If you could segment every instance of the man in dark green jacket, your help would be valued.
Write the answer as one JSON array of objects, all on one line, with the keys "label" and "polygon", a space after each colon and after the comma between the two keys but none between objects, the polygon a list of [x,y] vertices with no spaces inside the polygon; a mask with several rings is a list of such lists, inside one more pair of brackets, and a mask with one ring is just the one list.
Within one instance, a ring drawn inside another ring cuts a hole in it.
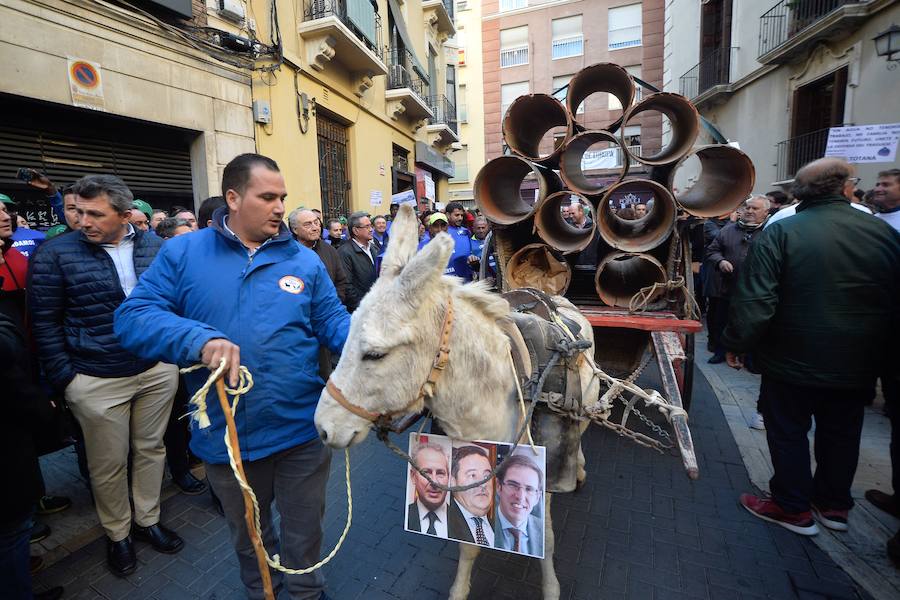
[{"label": "man in dark green jacket", "polygon": [[[857,464],[865,400],[871,396],[876,377],[882,372],[898,334],[898,312],[900,305],[900,235],[886,224],[850,206],[849,197],[855,184],[852,167],[840,158],[824,158],[806,165],[796,174],[793,193],[801,202],[796,215],[772,225],[755,240],[731,301],[730,317],[721,342],[729,350],[728,364],[740,369],[738,354],[752,352],[762,374],[760,400],[774,472],[770,483],[771,499],[742,494],[740,503],[754,515],[806,536],[819,533],[813,516],[830,529],[846,530],[848,510],[854,505],[849,492]],[[807,436],[813,415],[816,421],[815,450],[817,465],[815,475],[811,475]]]}]

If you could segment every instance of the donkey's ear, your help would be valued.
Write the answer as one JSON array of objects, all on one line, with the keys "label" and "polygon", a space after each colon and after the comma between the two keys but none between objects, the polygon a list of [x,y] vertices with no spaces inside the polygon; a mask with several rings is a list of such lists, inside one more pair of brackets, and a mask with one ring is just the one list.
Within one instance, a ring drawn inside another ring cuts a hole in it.
[{"label": "donkey's ear", "polygon": [[410,260],[400,275],[399,282],[402,293],[415,297],[419,294],[430,281],[439,279],[446,269],[450,257],[456,245],[448,233],[440,233],[434,238],[417,254]]},{"label": "donkey's ear", "polygon": [[389,279],[397,276],[416,253],[418,242],[418,221],[412,206],[408,204],[402,204],[391,227],[388,245],[382,264],[381,277]]}]

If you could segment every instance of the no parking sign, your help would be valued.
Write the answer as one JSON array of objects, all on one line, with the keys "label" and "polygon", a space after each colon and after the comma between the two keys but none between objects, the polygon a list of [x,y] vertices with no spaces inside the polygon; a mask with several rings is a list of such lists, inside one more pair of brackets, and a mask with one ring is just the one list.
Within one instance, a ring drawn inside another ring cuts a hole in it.
[{"label": "no parking sign", "polygon": [[100,64],[77,58],[68,57],[68,75],[73,105],[80,107],[96,110],[105,111],[105,105],[103,91]]}]

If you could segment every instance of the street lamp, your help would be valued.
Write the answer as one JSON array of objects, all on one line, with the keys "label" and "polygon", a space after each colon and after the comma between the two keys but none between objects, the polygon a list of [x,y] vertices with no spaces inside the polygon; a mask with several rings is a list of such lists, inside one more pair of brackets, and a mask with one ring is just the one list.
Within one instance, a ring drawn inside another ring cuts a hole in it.
[{"label": "street lamp", "polygon": [[896,68],[896,63],[900,61],[900,57],[895,56],[900,54],[900,27],[893,23],[890,27],[873,38],[877,56],[886,58],[889,63],[888,68],[892,70]]}]

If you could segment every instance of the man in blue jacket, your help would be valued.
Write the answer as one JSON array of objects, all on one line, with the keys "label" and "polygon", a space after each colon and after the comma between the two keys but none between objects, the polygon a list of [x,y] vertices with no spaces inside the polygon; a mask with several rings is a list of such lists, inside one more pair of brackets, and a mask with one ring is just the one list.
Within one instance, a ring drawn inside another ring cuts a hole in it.
[{"label": "man in blue jacket", "polygon": [[[254,153],[234,158],[224,169],[222,187],[228,207],[215,211],[211,227],[169,240],[132,295],[116,312],[115,331],[124,346],[141,356],[186,366],[201,362],[213,370],[225,358],[229,385],[236,386],[241,363],[254,375],[254,387],[242,397],[235,418],[245,472],[259,500],[264,543],[271,555],[280,549],[271,518],[271,502],[276,501],[281,518],[280,554],[285,565],[301,569],[319,561],[325,490],[331,455],[320,441],[312,419],[324,383],[318,375],[318,353],[321,345],[339,354],[346,339],[350,320],[323,264],[313,251],[297,243],[283,222],[286,192],[284,180],[275,161]],[[208,480],[222,503],[249,598],[263,599],[262,580],[245,524],[242,495],[230,468],[224,441],[226,419],[213,398],[208,404],[209,428],[192,425],[191,449],[205,461]],[[320,569],[311,574],[285,577],[272,572],[276,592],[285,586],[292,599],[318,599],[325,585]],[[193,394],[209,376],[207,371],[198,371],[185,376],[189,393]]]},{"label": "man in blue jacket", "polygon": [[449,202],[446,208],[446,213],[448,221],[448,231],[456,244],[449,262],[454,269],[456,276],[460,277],[465,281],[470,281],[472,277],[472,270],[469,259],[472,254],[471,232],[464,226],[465,216],[465,208],[460,202]]},{"label": "man in blue jacket", "polygon": [[[140,358],[124,350],[113,333],[113,312],[132,291],[158,252],[163,241],[138,230],[129,223],[134,195],[120,178],[108,175],[88,175],[79,180],[74,187],[81,230],[55,238],[41,245],[32,257],[28,290],[33,332],[44,372],[53,386],[64,395],[84,434],[86,454],[97,513],[108,538],[108,564],[116,575],[127,575],[137,567],[131,536],[151,544],[159,552],[176,553],[183,547],[183,540],[160,524],[160,495],[165,456],[163,438],[177,385],[177,370],[174,365]],[[131,497],[134,507],[134,517],[129,499],[129,451],[131,456]]]}]

